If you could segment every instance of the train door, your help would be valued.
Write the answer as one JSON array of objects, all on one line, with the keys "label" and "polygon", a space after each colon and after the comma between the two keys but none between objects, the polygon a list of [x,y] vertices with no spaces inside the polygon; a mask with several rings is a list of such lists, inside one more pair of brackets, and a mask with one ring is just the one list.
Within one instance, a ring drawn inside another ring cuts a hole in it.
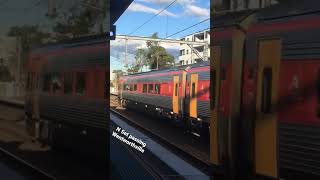
[{"label": "train door", "polygon": [[176,114],[180,113],[179,112],[179,76],[174,76],[173,79],[173,94],[172,98],[173,112]]},{"label": "train door", "polygon": [[210,162],[216,166],[220,165],[219,159],[218,140],[218,109],[220,93],[220,83],[221,51],[221,47],[215,46],[211,48],[212,52],[211,54],[213,55],[211,65],[211,85],[210,83],[211,90],[211,94],[210,92],[211,98],[211,111],[212,113],[210,123]]},{"label": "train door", "polygon": [[275,107],[278,100],[278,85],[279,71],[281,55],[281,40],[275,39],[269,40],[263,40],[259,41],[258,46],[258,71],[256,111],[256,115],[254,136],[255,168],[255,172],[257,175],[261,175],[274,178],[278,178],[278,147],[277,138],[278,134],[277,129],[277,114],[275,110]]},{"label": "train door", "polygon": [[189,107],[190,117],[195,118],[197,118],[197,95],[198,91],[197,93],[198,85],[198,74],[191,74],[190,79],[190,92],[189,90],[190,96]]}]

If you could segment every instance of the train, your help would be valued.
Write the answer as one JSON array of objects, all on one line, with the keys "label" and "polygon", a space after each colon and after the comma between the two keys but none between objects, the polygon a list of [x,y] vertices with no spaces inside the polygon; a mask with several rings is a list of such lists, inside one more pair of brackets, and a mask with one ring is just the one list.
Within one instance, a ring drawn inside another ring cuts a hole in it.
[{"label": "train", "polygon": [[30,52],[26,67],[27,73],[25,107],[26,116],[27,124],[27,129],[30,134],[39,138],[40,141],[49,144],[52,149],[67,149],[74,150],[81,153],[94,155],[101,154],[107,155],[107,132],[108,128],[107,117],[108,101],[109,97],[108,90],[109,83],[108,46],[109,40],[103,35],[91,35],[72,39],[57,43],[48,44],[34,49]]},{"label": "train", "polygon": [[210,112],[210,98],[209,94],[210,74],[210,62],[208,61],[199,63],[166,69],[132,74],[121,77],[119,81],[119,95],[122,105],[129,108],[146,112],[152,114],[182,122],[189,131],[198,136],[204,135],[209,132]]},{"label": "train", "polygon": [[284,1],[266,8],[257,10],[245,10],[234,12],[227,12],[214,15],[211,20],[211,28],[212,38],[210,47],[212,52],[211,67],[212,104],[211,108],[212,116],[210,123],[210,161],[214,171],[233,178],[240,177],[247,179],[257,177],[276,179],[319,179],[320,175],[320,145],[320,110],[319,106],[320,88],[320,8],[320,2],[315,0],[299,1],[293,0],[291,1]]}]

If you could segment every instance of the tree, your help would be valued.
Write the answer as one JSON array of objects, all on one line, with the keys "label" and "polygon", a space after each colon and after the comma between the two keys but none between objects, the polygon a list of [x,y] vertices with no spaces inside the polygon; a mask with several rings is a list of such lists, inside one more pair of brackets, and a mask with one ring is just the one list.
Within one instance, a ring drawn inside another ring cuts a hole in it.
[{"label": "tree", "polygon": [[124,74],[125,73],[121,70],[113,70],[112,72],[114,75],[113,79],[113,83],[112,83],[114,87],[118,88],[118,84],[120,79]]},{"label": "tree", "polygon": [[[48,39],[50,37],[50,33],[48,33],[41,31],[37,25],[25,25],[21,26],[12,26],[6,34],[10,37],[16,37],[20,41],[21,49],[20,55],[22,64],[20,66],[24,67],[30,51],[32,47],[37,46],[38,46],[44,43],[44,40]],[[23,74],[23,69],[22,72]]]},{"label": "tree", "polygon": [[147,63],[147,56],[148,52],[145,49],[139,48],[136,53],[135,57],[136,61],[136,67],[134,68],[139,69],[141,73],[143,68]]},{"label": "tree", "polygon": [[[153,41],[147,41],[148,52],[147,55],[148,64],[150,69],[160,69],[170,67],[174,61],[174,57],[171,55],[167,53],[165,48],[159,45],[159,42]],[[155,34],[152,34],[151,38],[158,38],[158,34],[157,33],[153,33]]]},{"label": "tree", "polygon": [[[94,1],[90,1],[89,4],[88,2],[84,0],[82,4],[88,4],[86,6],[83,5],[81,8],[77,7],[72,7],[66,11],[58,13],[58,14],[54,19],[58,20],[57,21],[53,28],[53,31],[57,33],[57,40],[59,40],[67,38],[70,36],[74,37],[79,35],[90,34],[93,28],[94,27],[102,17],[101,16],[105,17],[106,15],[104,11],[98,12],[97,11],[97,10],[93,8],[95,6]],[[100,27],[100,31],[103,31],[102,27]]]}]

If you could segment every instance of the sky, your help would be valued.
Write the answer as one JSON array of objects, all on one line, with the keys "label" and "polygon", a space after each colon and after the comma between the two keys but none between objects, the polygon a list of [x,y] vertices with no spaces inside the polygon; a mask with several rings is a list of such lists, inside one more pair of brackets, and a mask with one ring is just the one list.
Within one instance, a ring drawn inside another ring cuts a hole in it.
[{"label": "sky", "polygon": [[[177,0],[174,4],[157,16],[154,19],[137,30],[136,29],[145,22],[160,11],[169,5],[174,0],[134,0],[133,2],[115,24],[117,29],[117,35],[128,35],[148,37],[157,31],[159,38],[165,38],[183,29],[191,26],[201,21],[210,17],[210,0]],[[116,40],[111,42],[111,72],[115,69],[121,69],[124,64],[124,54],[125,48],[123,40]],[[128,41],[128,63],[134,62],[134,55],[137,48],[145,48],[145,42],[141,41]],[[206,29],[210,28],[210,22],[209,20],[188,30],[173,36],[169,38],[179,39],[187,35]],[[161,46],[165,47],[169,53],[178,59],[179,48],[179,44],[168,44],[162,43]]]}]

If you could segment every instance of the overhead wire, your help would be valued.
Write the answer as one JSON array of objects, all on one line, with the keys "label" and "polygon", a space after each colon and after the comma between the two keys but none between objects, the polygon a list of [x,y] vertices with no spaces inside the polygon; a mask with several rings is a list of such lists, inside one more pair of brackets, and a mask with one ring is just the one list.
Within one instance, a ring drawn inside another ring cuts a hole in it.
[{"label": "overhead wire", "polygon": [[188,27],[178,31],[179,32],[176,32],[166,37],[167,38],[169,38],[180,33],[185,31],[196,26],[205,22],[209,20],[210,20],[210,18],[206,18],[208,19],[205,19],[199,22]]},{"label": "overhead wire", "polygon": [[146,24],[148,23],[163,12],[175,3],[177,0],[172,1],[169,5],[168,5],[156,14],[154,15],[143,23],[130,33],[127,35],[131,35],[141,28]]}]

